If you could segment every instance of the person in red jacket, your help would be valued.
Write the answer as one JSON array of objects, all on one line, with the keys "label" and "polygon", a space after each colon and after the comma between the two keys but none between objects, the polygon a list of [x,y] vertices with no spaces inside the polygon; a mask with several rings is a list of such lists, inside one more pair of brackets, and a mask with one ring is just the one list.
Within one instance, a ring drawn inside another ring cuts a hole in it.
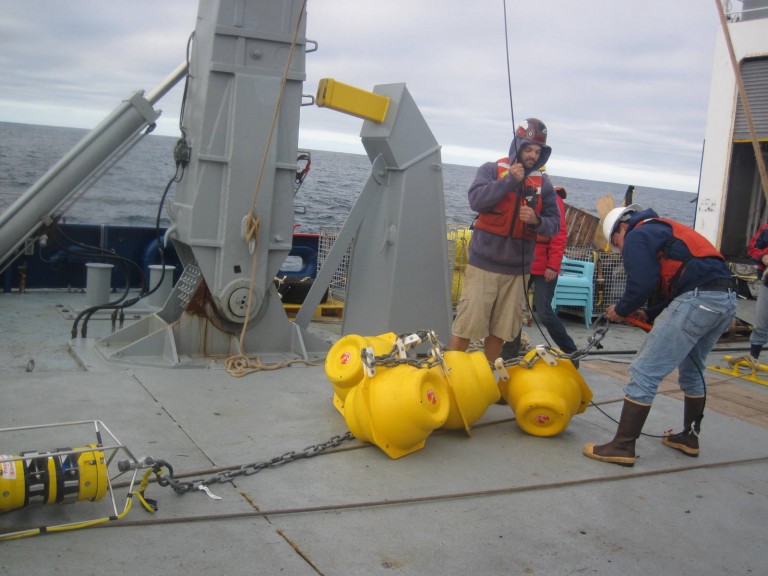
[{"label": "person in red jacket", "polygon": [[760,227],[751,239],[747,252],[757,263],[757,276],[760,281],[755,309],[755,320],[750,337],[750,354],[754,359],[758,358],[763,347],[768,341],[768,287],[767,283],[768,277],[764,272],[768,263],[768,223]]},{"label": "person in red jacket", "polygon": [[546,328],[558,348],[564,352],[569,354],[577,350],[575,343],[552,308],[552,302],[567,241],[567,235],[564,200],[568,194],[563,186],[555,186],[556,198],[560,213],[560,228],[558,233],[551,237],[537,236],[533,262],[531,270],[531,282],[534,292],[534,307],[539,320]]}]

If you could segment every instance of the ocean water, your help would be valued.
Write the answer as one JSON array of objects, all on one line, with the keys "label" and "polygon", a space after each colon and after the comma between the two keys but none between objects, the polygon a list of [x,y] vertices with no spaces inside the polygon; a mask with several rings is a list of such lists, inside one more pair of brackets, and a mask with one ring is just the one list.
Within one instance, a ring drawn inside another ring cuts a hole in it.
[{"label": "ocean water", "polygon": [[[89,223],[151,226],[155,224],[163,191],[175,172],[172,152],[177,138],[150,134],[141,141],[66,213],[65,221],[69,223]],[[341,227],[370,174],[370,162],[366,156],[333,152],[311,150],[312,162],[310,171],[295,198],[295,203],[302,208],[295,217],[300,232],[319,232],[322,227]],[[0,213],[29,188],[75,145],[88,131],[77,129],[0,122]],[[443,169],[446,218],[448,225],[469,225],[475,216],[468,206],[466,193],[478,167],[446,164]],[[628,184],[569,178],[550,173],[553,182],[566,188],[568,192],[567,203],[597,215],[595,202],[607,194],[612,195],[616,204],[621,205]],[[646,207],[652,207],[662,216],[692,225],[695,213],[695,194],[644,187],[636,187],[634,201]],[[166,210],[161,210],[161,224],[168,225]]]}]

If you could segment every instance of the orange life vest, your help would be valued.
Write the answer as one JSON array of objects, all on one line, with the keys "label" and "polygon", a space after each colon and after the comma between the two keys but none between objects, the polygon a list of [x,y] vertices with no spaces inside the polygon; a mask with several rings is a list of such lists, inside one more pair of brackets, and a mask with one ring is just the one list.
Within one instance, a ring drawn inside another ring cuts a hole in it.
[{"label": "orange life vest", "polygon": [[[672,229],[673,236],[657,254],[660,264],[660,274],[659,291],[664,297],[669,298],[674,294],[674,288],[677,281],[683,272],[685,266],[692,258],[709,257],[715,257],[725,260],[722,255],[706,238],[689,227],[672,220],[661,218],[649,218],[636,224],[634,229],[648,222],[658,221],[668,224]],[[671,244],[676,240],[680,240],[685,244],[691,254],[690,258],[684,261],[676,260],[670,257]]]},{"label": "orange life vest", "polygon": [[[532,240],[536,238],[536,233],[524,222],[519,219],[518,214],[524,198],[528,198],[526,205],[532,208],[540,216],[542,208],[541,190],[543,181],[543,177],[541,171],[533,171],[526,178],[524,184],[524,194],[519,194],[512,190],[496,204],[490,212],[480,213],[474,224],[476,228],[495,234],[520,239]],[[508,158],[503,158],[497,161],[497,179],[500,180],[508,174],[510,166]]]}]

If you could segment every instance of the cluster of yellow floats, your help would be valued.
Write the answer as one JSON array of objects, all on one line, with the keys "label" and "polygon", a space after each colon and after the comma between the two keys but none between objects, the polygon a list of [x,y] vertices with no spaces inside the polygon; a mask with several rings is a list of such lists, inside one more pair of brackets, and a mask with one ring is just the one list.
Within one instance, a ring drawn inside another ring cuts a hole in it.
[{"label": "cluster of yellow floats", "polygon": [[[483,352],[444,351],[432,331],[403,336],[389,333],[374,336],[347,335],[336,342],[327,355],[325,366],[326,375],[333,384],[335,406],[343,416],[351,432],[358,440],[374,444],[392,458],[399,458],[422,448],[430,434],[436,429],[463,430],[469,435],[471,425],[502,397],[513,411],[518,425],[524,432],[537,436],[555,436],[566,428],[572,416],[583,412],[591,400],[592,392],[570,360],[562,358],[542,347],[530,351],[523,359],[507,365],[499,359],[492,368]],[[418,347],[429,348],[426,353],[417,354]]]}]

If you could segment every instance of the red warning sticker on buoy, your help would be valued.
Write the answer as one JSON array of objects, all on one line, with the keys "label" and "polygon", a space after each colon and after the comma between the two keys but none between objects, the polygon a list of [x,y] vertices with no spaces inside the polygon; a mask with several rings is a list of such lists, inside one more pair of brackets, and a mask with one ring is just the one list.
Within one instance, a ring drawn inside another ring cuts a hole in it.
[{"label": "red warning sticker on buoy", "polygon": [[437,403],[437,396],[433,390],[429,389],[427,392],[427,400],[434,405],[435,404]]},{"label": "red warning sticker on buoy", "polygon": [[340,360],[341,364],[344,365],[348,364],[351,358],[351,356],[349,352],[345,352],[341,355]]},{"label": "red warning sticker on buoy", "polygon": [[[7,462],[3,462],[0,466],[0,475],[6,480],[16,480],[16,470],[15,461],[11,461]],[[0,459],[8,459],[12,456],[0,454]]]},{"label": "red warning sticker on buoy", "polygon": [[535,419],[538,424],[543,425],[548,423],[550,419],[548,415],[546,414],[538,414],[535,418]]}]

